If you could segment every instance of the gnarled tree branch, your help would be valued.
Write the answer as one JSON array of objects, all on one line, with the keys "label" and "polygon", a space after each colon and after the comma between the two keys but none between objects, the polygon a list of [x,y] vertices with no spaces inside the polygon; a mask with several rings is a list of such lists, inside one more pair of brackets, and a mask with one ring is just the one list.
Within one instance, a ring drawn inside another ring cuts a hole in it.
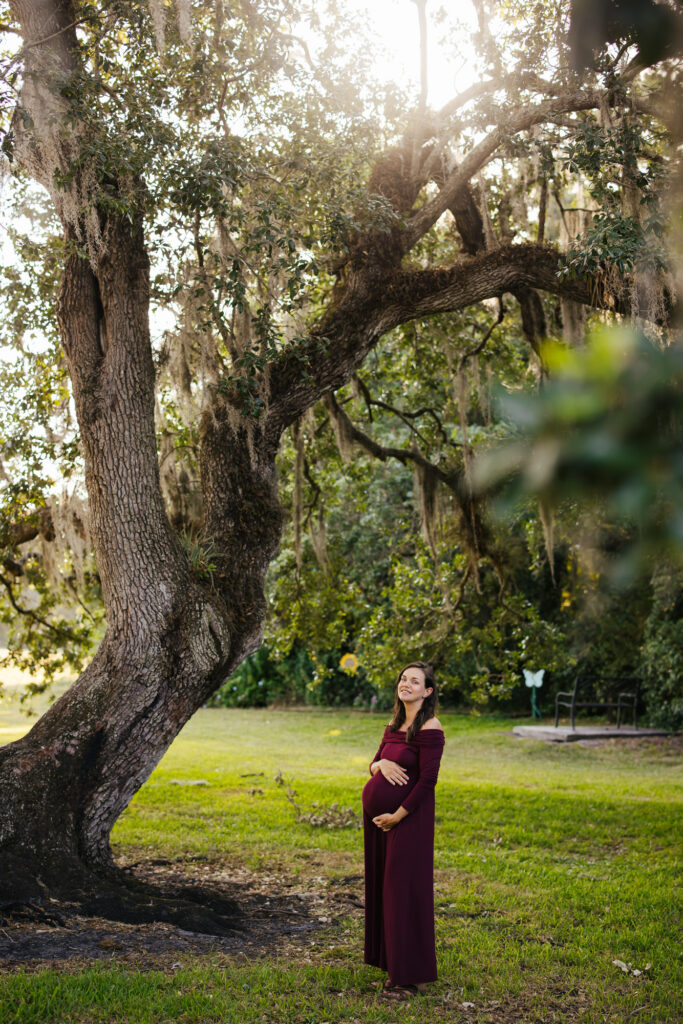
[{"label": "gnarled tree branch", "polygon": [[629,295],[626,285],[621,295],[616,295],[602,277],[569,277],[562,275],[562,255],[550,247],[528,244],[506,246],[473,258],[465,258],[448,268],[408,271],[396,275],[386,292],[387,318],[395,319],[394,325],[422,316],[459,310],[476,302],[527,287],[548,291],[594,307],[622,313],[629,313]]},{"label": "gnarled tree branch", "polygon": [[511,114],[504,124],[496,127],[468,153],[457,168],[448,177],[439,193],[423,205],[410,219],[403,233],[403,243],[407,252],[423,236],[452,204],[457,194],[470,179],[483,167],[505,139],[519,132],[548,121],[552,121],[555,115],[573,111],[596,109],[606,97],[602,92],[577,90],[553,98],[531,107],[525,107]]},{"label": "gnarled tree branch", "polygon": [[421,441],[425,443],[425,438],[412,422],[424,415],[428,415],[433,419],[444,442],[453,447],[462,447],[459,443],[451,440],[446,433],[440,418],[435,410],[430,407],[422,407],[414,411],[401,410],[384,401],[373,398],[366,384],[357,375],[356,380],[367,407],[370,422],[372,422],[372,407],[381,408],[400,418]]},{"label": "gnarled tree branch", "polygon": [[[472,257],[464,257],[451,266],[424,270],[393,270],[377,277],[360,272],[350,278],[346,291],[311,334],[305,346],[283,354],[278,365],[271,370],[267,431],[274,445],[283,430],[317,400],[346,383],[381,337],[389,331],[411,320],[439,313],[455,312],[485,299],[500,297],[506,292],[524,296],[524,289],[536,289],[560,295],[586,305],[624,314],[630,313],[630,291],[626,281],[621,294],[616,294],[604,276],[569,277],[561,274],[563,256],[551,247],[527,244],[506,246]],[[301,371],[307,360],[311,366],[305,375]]]},{"label": "gnarled tree branch", "polygon": [[459,491],[461,476],[457,471],[447,471],[431,462],[423,453],[413,448],[407,449],[381,445],[355,425],[336,399],[333,393],[324,396],[323,403],[333,421],[342,422],[345,435],[352,442],[374,457],[384,462],[390,459],[395,459],[405,465],[416,465],[432,473],[455,493]]},{"label": "gnarled tree branch", "polygon": [[489,557],[495,565],[498,560],[496,553],[490,548],[487,529],[482,519],[478,501],[472,494],[464,471],[457,468],[444,469],[431,461],[421,452],[414,448],[395,448],[381,445],[355,425],[338,403],[333,393],[326,395],[323,401],[338,434],[343,436],[347,443],[354,444],[381,461],[394,459],[407,466],[412,465],[424,482],[430,481],[434,496],[437,482],[444,484],[452,494],[457,505],[465,547],[470,557],[473,573],[477,573],[476,562],[481,556]]}]

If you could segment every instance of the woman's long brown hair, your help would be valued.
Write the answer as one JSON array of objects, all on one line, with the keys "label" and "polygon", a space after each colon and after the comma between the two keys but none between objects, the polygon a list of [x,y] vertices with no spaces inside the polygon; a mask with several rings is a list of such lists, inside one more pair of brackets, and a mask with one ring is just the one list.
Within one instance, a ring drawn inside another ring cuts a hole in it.
[{"label": "woman's long brown hair", "polygon": [[405,665],[398,673],[395,684],[396,693],[392,719],[389,725],[389,731],[399,731],[405,720],[405,708],[398,695],[398,684],[402,675],[408,668],[415,667],[421,669],[425,677],[425,687],[432,687],[432,692],[425,698],[421,707],[418,711],[406,734],[406,740],[411,741],[424,723],[434,717],[438,703],[438,696],[436,686],[434,668],[429,664],[421,661],[417,661]]}]

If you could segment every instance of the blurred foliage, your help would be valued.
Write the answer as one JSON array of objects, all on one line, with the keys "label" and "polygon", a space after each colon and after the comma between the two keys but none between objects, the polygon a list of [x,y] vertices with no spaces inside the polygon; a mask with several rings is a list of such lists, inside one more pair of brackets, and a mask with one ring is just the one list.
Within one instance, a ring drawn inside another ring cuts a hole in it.
[{"label": "blurred foliage", "polygon": [[[499,501],[499,509],[509,508],[523,495],[532,495],[553,506],[568,498],[599,499],[606,524],[622,524],[628,528],[609,559],[609,573],[616,581],[630,581],[656,557],[683,560],[683,348],[679,343],[661,347],[633,329],[600,329],[591,335],[585,348],[575,349],[557,344],[545,346],[544,356],[550,375],[536,393],[508,392],[500,396],[501,413],[519,432],[517,439],[488,453],[478,464],[476,474],[480,489],[511,479]],[[596,517],[596,534],[601,531]]]},{"label": "blurred foliage", "polygon": [[677,53],[681,38],[681,13],[664,0],[571,0],[571,21],[569,40],[574,64],[579,69],[587,67],[606,44],[630,40],[637,45],[642,60],[649,65]]},{"label": "blurred foliage", "polygon": [[642,666],[644,677],[644,694],[651,724],[676,729],[683,729],[683,569],[664,562],[655,567],[652,584],[653,596],[651,611],[645,629]]},{"label": "blurred foliage", "polygon": [[[594,583],[575,608],[570,649],[584,675],[643,675],[642,696],[651,724],[680,728],[683,703],[683,634],[681,630],[681,570],[683,559],[683,347],[676,342],[664,347],[631,328],[595,330],[581,350],[552,344],[543,351],[550,375],[536,393],[503,393],[498,400],[501,413],[514,427],[516,438],[484,455],[475,467],[478,488],[496,494],[497,514],[507,518],[519,503],[534,497],[565,525],[568,506],[577,509],[574,524],[567,533],[579,556],[580,573],[594,576]],[[567,592],[567,607],[577,600]]]}]

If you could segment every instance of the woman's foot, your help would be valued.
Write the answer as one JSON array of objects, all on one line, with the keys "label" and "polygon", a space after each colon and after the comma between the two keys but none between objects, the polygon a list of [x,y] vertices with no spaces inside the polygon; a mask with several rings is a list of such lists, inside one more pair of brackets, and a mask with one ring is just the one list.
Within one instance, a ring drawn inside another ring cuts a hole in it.
[{"label": "woman's foot", "polygon": [[385,998],[400,1001],[407,1000],[416,995],[424,995],[425,985],[395,985],[387,979],[383,985],[382,994]]}]

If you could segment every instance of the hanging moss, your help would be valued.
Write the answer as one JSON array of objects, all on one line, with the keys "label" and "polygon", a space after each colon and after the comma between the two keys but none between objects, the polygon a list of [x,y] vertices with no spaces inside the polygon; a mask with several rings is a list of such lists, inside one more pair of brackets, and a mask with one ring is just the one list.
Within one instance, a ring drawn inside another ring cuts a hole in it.
[{"label": "hanging moss", "polygon": [[303,499],[304,453],[304,440],[302,426],[300,421],[296,421],[291,428],[292,437],[295,449],[292,514],[295,559],[297,567],[300,571],[302,564],[301,533],[302,505]]},{"label": "hanging moss", "polygon": [[164,51],[165,47],[165,12],[163,0],[148,0],[157,50],[161,55]]},{"label": "hanging moss", "polygon": [[436,559],[436,532],[440,519],[440,508],[438,498],[439,478],[433,467],[415,462],[414,467],[415,495],[419,512],[422,533]]},{"label": "hanging moss", "polygon": [[552,580],[555,584],[554,541],[554,521],[553,510],[550,504],[544,500],[539,503],[539,517],[542,528],[545,548]]},{"label": "hanging moss", "polygon": [[345,465],[350,462],[353,454],[354,443],[352,426],[348,418],[334,401],[326,399],[324,403],[329,416],[342,462]]},{"label": "hanging moss", "polygon": [[68,578],[73,570],[77,586],[82,590],[85,584],[85,574],[88,563],[92,558],[92,542],[90,532],[87,500],[75,491],[69,492],[65,487],[60,496],[51,495],[47,497],[46,504],[53,530],[41,534],[42,555],[44,571],[50,585],[57,592],[64,593]]},{"label": "hanging moss", "polygon": [[318,509],[316,520],[312,516],[309,521],[309,533],[313,550],[317,563],[323,571],[326,571],[329,565],[329,561],[327,549],[327,534],[324,510],[322,503]]}]

